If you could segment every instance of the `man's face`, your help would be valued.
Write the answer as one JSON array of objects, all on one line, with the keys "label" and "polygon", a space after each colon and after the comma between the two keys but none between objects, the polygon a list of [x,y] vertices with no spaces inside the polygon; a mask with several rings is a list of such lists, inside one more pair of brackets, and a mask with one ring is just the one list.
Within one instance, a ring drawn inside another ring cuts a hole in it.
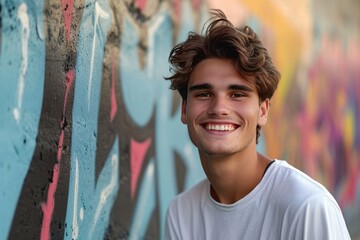
[{"label": "man's face", "polygon": [[212,156],[224,156],[233,154],[251,149],[256,150],[256,125],[264,126],[266,122],[269,105],[269,99],[259,104],[259,98],[255,86],[243,79],[235,69],[231,61],[229,60],[211,58],[204,60],[197,64],[189,80],[187,101],[183,101],[181,119],[183,123],[188,125],[188,129],[190,137],[195,146],[199,149],[200,154],[204,154]]}]

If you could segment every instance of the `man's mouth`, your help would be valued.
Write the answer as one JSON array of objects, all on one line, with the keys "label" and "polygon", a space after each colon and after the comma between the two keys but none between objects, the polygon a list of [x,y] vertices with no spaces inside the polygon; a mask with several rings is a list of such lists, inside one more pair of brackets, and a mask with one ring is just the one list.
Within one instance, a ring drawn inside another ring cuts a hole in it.
[{"label": "man's mouth", "polygon": [[205,129],[212,131],[222,131],[226,132],[227,131],[231,131],[235,130],[238,126],[231,124],[205,124],[203,125]]}]

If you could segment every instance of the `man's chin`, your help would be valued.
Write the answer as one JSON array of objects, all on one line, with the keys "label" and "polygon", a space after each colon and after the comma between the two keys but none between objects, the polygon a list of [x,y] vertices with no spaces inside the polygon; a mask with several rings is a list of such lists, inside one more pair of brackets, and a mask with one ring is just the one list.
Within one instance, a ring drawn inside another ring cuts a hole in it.
[{"label": "man's chin", "polygon": [[203,149],[199,150],[200,154],[209,156],[214,157],[218,156],[219,157],[227,156],[232,154],[234,152],[227,148],[210,148],[212,149],[206,148],[201,148]]}]

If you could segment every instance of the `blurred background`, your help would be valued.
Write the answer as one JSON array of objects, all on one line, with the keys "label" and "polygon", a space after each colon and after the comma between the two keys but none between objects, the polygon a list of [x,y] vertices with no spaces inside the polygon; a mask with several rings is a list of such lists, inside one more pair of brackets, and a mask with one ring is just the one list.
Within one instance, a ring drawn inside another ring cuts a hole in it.
[{"label": "blurred background", "polygon": [[185,40],[189,31],[200,32],[212,8],[220,8],[236,26],[249,25],[258,33],[282,74],[281,82],[271,104],[270,118],[257,149],[273,158],[284,159],[326,186],[338,201],[353,239],[360,239],[360,82],[360,0],[305,0],[301,1],[259,0],[138,0],[108,1],[78,0],[44,1],[0,0],[0,163],[0,239],[161,239],[167,205],[176,194],[190,187],[204,177],[196,151],[189,140],[185,126],[180,121],[181,100],[178,93],[169,90],[169,82],[163,80],[164,76],[169,76],[168,54],[176,43]]}]

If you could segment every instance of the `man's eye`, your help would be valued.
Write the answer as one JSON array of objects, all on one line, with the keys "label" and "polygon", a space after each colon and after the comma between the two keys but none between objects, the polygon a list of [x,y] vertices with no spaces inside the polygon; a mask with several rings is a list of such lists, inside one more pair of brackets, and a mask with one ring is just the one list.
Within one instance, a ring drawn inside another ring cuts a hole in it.
[{"label": "man's eye", "polygon": [[231,96],[233,98],[240,98],[245,96],[245,94],[241,93],[232,93]]},{"label": "man's eye", "polygon": [[196,94],[196,97],[201,98],[207,98],[211,97],[211,94],[207,92],[203,92]]}]

